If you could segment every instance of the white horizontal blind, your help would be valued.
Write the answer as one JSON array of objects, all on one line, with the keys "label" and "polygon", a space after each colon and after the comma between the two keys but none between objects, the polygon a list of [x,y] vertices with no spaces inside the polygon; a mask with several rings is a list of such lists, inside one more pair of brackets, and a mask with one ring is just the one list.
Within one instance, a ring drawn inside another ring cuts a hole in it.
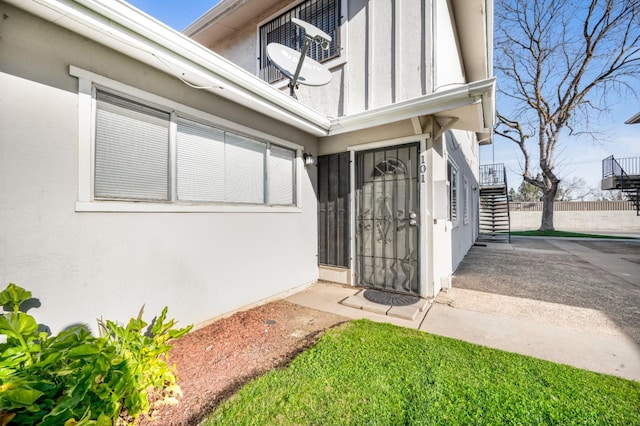
[{"label": "white horizontal blind", "polygon": [[194,201],[225,201],[225,156],[224,131],[184,119],[179,119],[177,129],[177,196],[179,200]]},{"label": "white horizontal blind", "polygon": [[226,193],[226,202],[249,203],[257,203],[261,204],[265,202],[264,192],[266,144],[227,132],[225,136]]},{"label": "white horizontal blind", "polygon": [[[95,174],[94,195],[96,199],[121,199],[159,201],[168,201],[175,197],[179,201],[242,203],[258,204],[295,205],[296,150],[273,146],[267,151],[268,144],[219,129],[210,125],[179,117],[171,135],[175,140],[175,158],[170,149],[171,113],[98,90],[96,94]],[[172,196],[170,186],[170,164],[175,164],[176,194]]]},{"label": "white horizontal blind", "polygon": [[268,192],[269,204],[280,205],[290,205],[295,203],[294,195],[295,183],[295,151],[271,145],[270,150],[270,154],[268,164]]},{"label": "white horizontal blind", "polygon": [[149,200],[168,200],[169,114],[113,95],[98,91],[97,98],[95,151],[95,179],[94,194],[96,198],[117,198]]}]

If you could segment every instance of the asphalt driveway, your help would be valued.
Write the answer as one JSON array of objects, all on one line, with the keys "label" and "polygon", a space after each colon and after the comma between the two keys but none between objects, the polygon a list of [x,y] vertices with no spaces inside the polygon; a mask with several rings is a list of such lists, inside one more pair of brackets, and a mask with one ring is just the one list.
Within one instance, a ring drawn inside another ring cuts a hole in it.
[{"label": "asphalt driveway", "polygon": [[427,331],[602,372],[640,380],[640,240],[617,240],[553,239],[514,237],[511,244],[491,244],[473,247],[455,272],[451,289],[440,294],[421,328]]}]

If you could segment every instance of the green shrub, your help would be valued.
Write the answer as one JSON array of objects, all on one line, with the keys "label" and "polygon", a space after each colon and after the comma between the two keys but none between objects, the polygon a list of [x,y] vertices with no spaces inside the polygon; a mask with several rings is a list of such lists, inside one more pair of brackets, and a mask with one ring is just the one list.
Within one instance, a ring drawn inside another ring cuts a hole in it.
[{"label": "green shrub", "polygon": [[167,308],[155,319],[149,329],[142,319],[143,310],[125,326],[112,321],[99,321],[102,337],[96,337],[82,327],[75,327],[52,336],[40,331],[38,325],[32,316],[20,310],[20,306],[32,297],[32,293],[10,283],[0,294],[0,304],[11,309],[0,316],[0,334],[6,335],[6,342],[0,345],[0,426],[9,424],[24,425],[108,425],[133,423],[141,414],[148,414],[153,406],[174,400],[181,393],[172,366],[167,365],[167,354],[171,347],[168,341],[186,334],[192,328],[173,329],[175,320],[166,320]]}]

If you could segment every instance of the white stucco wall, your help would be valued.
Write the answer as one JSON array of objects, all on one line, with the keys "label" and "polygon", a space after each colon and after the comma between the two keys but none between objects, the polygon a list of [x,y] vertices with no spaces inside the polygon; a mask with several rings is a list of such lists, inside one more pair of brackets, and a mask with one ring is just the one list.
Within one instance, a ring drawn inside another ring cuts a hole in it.
[{"label": "white stucco wall", "polygon": [[[477,177],[479,168],[478,167],[477,146],[474,147],[475,135],[471,132],[453,130],[444,134],[446,142],[448,158],[452,160],[458,169],[458,189],[457,193],[458,219],[456,223],[451,223],[452,229],[452,242],[451,246],[452,270],[455,270],[474,243],[477,236],[478,218],[478,184]],[[464,215],[465,203],[467,203],[467,216],[466,221]],[[465,179],[467,183],[466,201],[464,186]]]},{"label": "white stucco wall", "polygon": [[167,304],[171,315],[183,325],[203,322],[225,313],[314,281],[317,277],[316,201],[314,192],[315,168],[302,169],[301,210],[295,213],[101,213],[77,212],[78,112],[77,79],[69,75],[69,65],[74,65],[123,83],[296,143],[316,154],[315,138],[210,94],[188,88],[177,80],[58,27],[0,2],[0,16],[5,16],[0,28],[0,270],[0,287],[12,282],[31,290],[42,306],[31,311],[38,321],[58,331],[72,324],[85,323],[94,331],[97,317],[123,321],[136,314],[144,303],[149,320]]}]

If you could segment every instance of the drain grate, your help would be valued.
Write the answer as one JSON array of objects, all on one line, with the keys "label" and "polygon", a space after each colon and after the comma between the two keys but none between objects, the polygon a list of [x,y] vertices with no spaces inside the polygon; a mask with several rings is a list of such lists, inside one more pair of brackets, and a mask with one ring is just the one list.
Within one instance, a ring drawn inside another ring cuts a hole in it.
[{"label": "drain grate", "polygon": [[372,302],[384,305],[399,306],[405,306],[417,303],[420,299],[419,297],[415,296],[393,293],[372,289],[368,289],[364,291],[363,296],[368,300]]}]

